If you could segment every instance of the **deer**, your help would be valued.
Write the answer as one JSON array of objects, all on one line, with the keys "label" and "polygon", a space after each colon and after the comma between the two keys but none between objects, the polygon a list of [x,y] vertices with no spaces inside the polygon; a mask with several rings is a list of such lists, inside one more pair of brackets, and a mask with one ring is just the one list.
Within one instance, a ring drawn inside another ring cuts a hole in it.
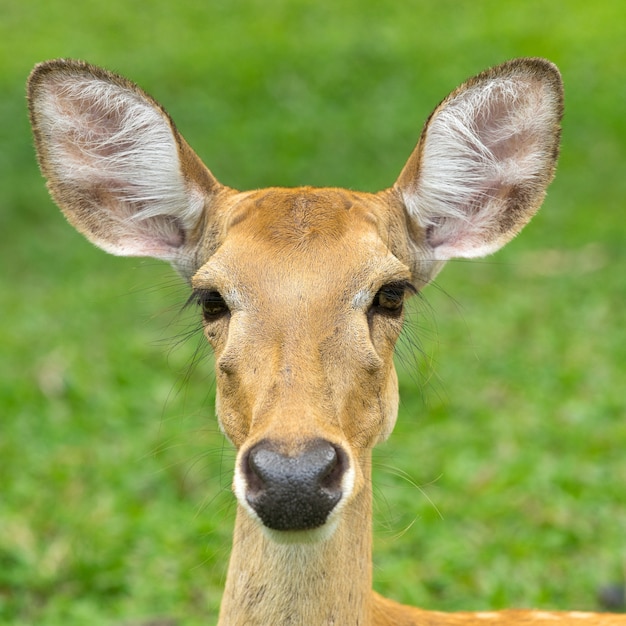
[{"label": "deer", "polygon": [[555,171],[559,150],[564,87],[557,67],[543,58],[518,58],[488,69],[461,84],[434,109],[395,184],[373,194],[330,187],[268,188],[242,192],[220,183],[187,143],[164,108],[132,81],[83,61],[56,59],[36,65],[28,80],[28,105],[39,165],[51,195],[70,223],[92,243],[113,255],[152,257],[169,262],[189,285],[215,358],[216,413],[220,428],[236,450],[233,489],[237,507],[232,548],[218,622],[220,626],[332,625],[337,626],[459,626],[519,623],[626,626],[626,615],[596,613],[519,610],[449,613],[409,607],[378,595],[372,588],[372,449],[392,433],[398,412],[399,392],[393,354],[403,323],[406,300],[430,284],[448,260],[489,256],[517,235],[540,207]]}]

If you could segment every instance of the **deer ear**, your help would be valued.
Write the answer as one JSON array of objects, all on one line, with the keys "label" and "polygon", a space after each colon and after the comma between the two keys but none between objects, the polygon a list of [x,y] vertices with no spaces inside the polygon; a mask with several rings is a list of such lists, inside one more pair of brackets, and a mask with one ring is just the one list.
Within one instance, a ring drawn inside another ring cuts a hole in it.
[{"label": "deer ear", "polygon": [[28,81],[29,109],[40,166],[47,180],[51,194],[70,222],[94,244],[113,254],[129,256],[150,256],[169,261],[183,273],[189,273],[185,268],[204,208],[220,186],[180,135],[168,115],[155,101],[136,86],[123,78],[82,62],[58,60],[36,65]]},{"label": "deer ear", "polygon": [[456,257],[478,257],[494,252],[514,237],[531,218],[542,203],[546,189],[553,177],[558,153],[563,96],[560,75],[554,64],[542,59],[517,59],[488,70],[464,83],[437,107],[427,122],[417,146],[400,175],[395,188],[400,193],[409,216],[421,238],[418,244],[432,260],[444,261]]}]

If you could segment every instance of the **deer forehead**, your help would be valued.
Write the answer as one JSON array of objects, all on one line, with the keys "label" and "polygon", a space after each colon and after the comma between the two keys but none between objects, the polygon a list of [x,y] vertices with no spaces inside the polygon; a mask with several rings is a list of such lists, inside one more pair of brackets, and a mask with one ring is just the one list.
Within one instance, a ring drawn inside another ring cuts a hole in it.
[{"label": "deer forehead", "polygon": [[[287,307],[311,307],[317,302],[327,307],[334,300],[339,306],[348,303],[354,308],[363,308],[374,291],[387,282],[410,279],[409,267],[387,247],[391,230],[389,206],[374,195],[331,189],[297,188],[293,189],[273,189],[237,194],[225,220],[225,236],[223,242],[194,275],[191,283],[195,289],[214,289],[220,292],[235,309],[257,308],[265,305]],[[396,236],[393,240],[398,256],[404,256]]]}]

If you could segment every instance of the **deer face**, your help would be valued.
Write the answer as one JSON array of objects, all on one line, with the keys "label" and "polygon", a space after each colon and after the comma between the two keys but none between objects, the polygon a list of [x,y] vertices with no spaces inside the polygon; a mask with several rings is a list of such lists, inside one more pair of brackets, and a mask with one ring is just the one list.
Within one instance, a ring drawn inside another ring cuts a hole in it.
[{"label": "deer face", "polygon": [[239,450],[234,485],[240,504],[272,530],[305,530],[325,525],[363,485],[360,454],[391,433],[397,412],[397,383],[392,352],[402,326],[404,300],[413,290],[406,237],[394,240],[397,257],[384,241],[397,229],[387,198],[335,190],[304,189],[299,191],[271,190],[233,196],[224,241],[192,278],[192,287],[203,312],[205,333],[215,352],[218,415],[222,429]]}]

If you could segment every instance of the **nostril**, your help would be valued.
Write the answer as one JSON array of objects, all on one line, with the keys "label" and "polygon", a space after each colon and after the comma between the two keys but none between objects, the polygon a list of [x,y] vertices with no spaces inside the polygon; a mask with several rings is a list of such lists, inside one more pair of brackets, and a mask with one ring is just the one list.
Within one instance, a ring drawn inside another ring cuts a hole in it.
[{"label": "nostril", "polygon": [[263,490],[267,482],[271,477],[267,475],[270,473],[272,465],[275,464],[275,458],[276,453],[264,444],[259,444],[248,452],[243,460],[243,465],[246,481],[248,494],[253,495]]},{"label": "nostril", "polygon": [[342,481],[349,464],[347,455],[341,448],[319,438],[309,443],[297,455],[291,456],[281,453],[271,441],[262,441],[248,451],[242,460],[242,468],[246,481],[246,500],[267,527],[279,530],[295,530],[313,528],[324,524],[328,516],[342,497]]},{"label": "nostril", "polygon": [[319,482],[321,487],[330,490],[341,489],[341,482],[347,468],[347,456],[345,452],[339,448],[331,445],[327,454],[326,465],[321,469]]}]

